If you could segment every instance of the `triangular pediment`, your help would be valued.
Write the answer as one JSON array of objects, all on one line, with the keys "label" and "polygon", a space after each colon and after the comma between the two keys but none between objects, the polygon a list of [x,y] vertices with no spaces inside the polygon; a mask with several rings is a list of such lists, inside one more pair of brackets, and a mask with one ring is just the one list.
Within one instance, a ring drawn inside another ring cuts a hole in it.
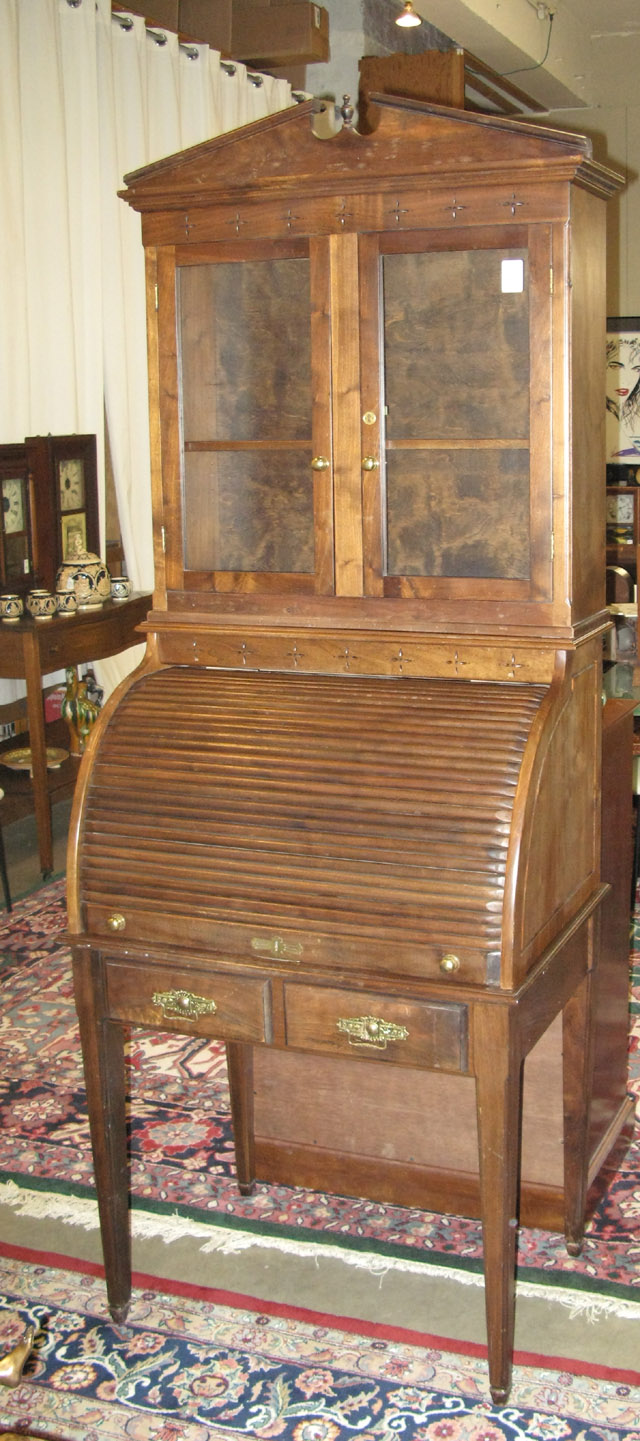
[{"label": "triangular pediment", "polygon": [[369,97],[376,105],[378,122],[374,130],[364,135],[347,126],[328,139],[320,139],[313,129],[318,102],[305,102],[204,142],[125,176],[126,190],[120,193],[136,209],[145,211],[215,202],[216,197],[246,197],[251,194],[304,193],[334,185],[369,187],[379,175],[412,178],[453,175],[459,180],[464,171],[494,171],[504,166],[536,170],[554,165],[607,194],[618,188],[618,176],[591,161],[591,143],[585,137],[525,123],[385,95]]}]

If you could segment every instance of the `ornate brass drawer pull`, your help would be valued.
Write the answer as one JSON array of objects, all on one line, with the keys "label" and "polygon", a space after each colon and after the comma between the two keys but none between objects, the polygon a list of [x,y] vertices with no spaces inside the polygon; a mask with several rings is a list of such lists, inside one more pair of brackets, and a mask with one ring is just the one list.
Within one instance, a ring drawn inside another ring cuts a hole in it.
[{"label": "ornate brass drawer pull", "polygon": [[303,947],[300,943],[287,942],[281,937],[276,937],[263,939],[258,937],[251,938],[251,947],[256,953],[268,956],[275,959],[299,961],[303,954]]},{"label": "ornate brass drawer pull", "polygon": [[215,1014],[217,1009],[215,1001],[206,998],[184,990],[170,990],[165,992],[155,992],[152,997],[153,1004],[161,1007],[164,1019],[197,1019],[204,1014]]},{"label": "ornate brass drawer pull", "polygon": [[388,1041],[403,1041],[408,1039],[409,1033],[406,1027],[371,1016],[360,1016],[362,1017],[340,1018],[337,1022],[337,1029],[348,1034],[349,1045],[360,1046],[367,1046],[377,1049],[386,1049]]}]

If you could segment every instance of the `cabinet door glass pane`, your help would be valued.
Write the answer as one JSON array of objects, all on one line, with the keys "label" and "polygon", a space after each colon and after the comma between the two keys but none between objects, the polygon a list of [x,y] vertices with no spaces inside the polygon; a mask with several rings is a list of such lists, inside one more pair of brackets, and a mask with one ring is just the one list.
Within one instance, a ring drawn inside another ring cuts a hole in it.
[{"label": "cabinet door glass pane", "polygon": [[529,320],[527,255],[521,250],[491,249],[385,255],[383,262],[386,453],[387,574],[524,579],[529,575]]},{"label": "cabinet door glass pane", "polygon": [[194,571],[261,571],[269,573],[312,573],[314,568],[313,524],[313,492],[309,482],[311,451],[301,456],[285,451],[274,451],[266,455],[257,452],[187,454],[185,458],[185,507],[190,520],[188,531],[188,569]]},{"label": "cabinet door glass pane", "polygon": [[185,519],[185,563],[188,570],[294,572],[313,572],[313,473],[311,469],[311,382],[309,264],[305,258],[277,258],[190,266],[180,269],[178,290]]}]

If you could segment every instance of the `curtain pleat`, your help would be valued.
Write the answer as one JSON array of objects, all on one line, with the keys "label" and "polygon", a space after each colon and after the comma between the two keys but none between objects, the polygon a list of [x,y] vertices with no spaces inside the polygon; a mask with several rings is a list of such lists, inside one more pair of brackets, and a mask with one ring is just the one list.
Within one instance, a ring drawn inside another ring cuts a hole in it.
[{"label": "curtain pleat", "polygon": [[[239,63],[232,74],[221,67],[219,54],[205,45],[182,47],[173,33],[148,31],[140,16],[112,17],[109,0],[0,0],[0,315],[0,440],[15,443],[30,434],[96,432],[102,477],[101,532],[104,547],[104,477],[102,471],[105,417],[127,567],[135,589],[153,588],[144,267],[139,218],[117,195],[127,172],[293,103],[288,83],[268,77],[256,86]],[[140,656],[140,649],[100,665],[100,678],[108,692]],[[17,694],[15,683],[0,682],[0,704]]]}]

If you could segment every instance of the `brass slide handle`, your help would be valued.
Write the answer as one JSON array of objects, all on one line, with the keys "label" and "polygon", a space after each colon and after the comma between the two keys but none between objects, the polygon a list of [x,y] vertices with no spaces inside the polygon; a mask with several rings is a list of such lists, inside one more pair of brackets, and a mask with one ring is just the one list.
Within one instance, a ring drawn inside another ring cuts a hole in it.
[{"label": "brass slide handle", "polygon": [[152,997],[153,1004],[161,1007],[163,1018],[168,1019],[197,1019],[204,1014],[215,1014],[217,1009],[215,1001],[184,990],[175,989],[164,992],[155,992]]},{"label": "brass slide handle", "polygon": [[408,1039],[409,1033],[406,1027],[371,1016],[362,1016],[347,1018],[339,1018],[337,1022],[337,1029],[347,1034],[350,1046],[366,1046],[377,1049],[385,1050],[389,1041],[402,1041]]}]

